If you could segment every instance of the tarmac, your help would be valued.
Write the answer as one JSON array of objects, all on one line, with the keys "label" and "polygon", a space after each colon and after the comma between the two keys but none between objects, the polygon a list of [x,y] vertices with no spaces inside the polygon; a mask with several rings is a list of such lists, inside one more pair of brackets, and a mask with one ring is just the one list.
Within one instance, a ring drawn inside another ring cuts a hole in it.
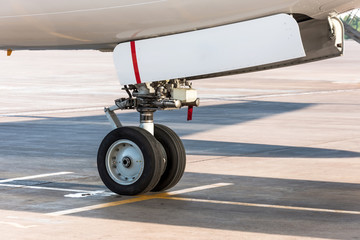
[{"label": "tarmac", "polygon": [[[19,51],[6,58],[6,51],[0,57],[0,239],[209,239],[360,239],[360,45],[347,40],[344,57],[303,65],[261,72],[194,81],[193,85],[199,92],[201,107],[194,109],[193,121],[186,122],[186,110],[155,112],[155,122],[170,126],[182,139],[187,151],[187,166],[182,180],[166,193],[150,193],[140,196],[119,196],[108,191],[99,178],[96,165],[97,148],[104,137],[112,129],[103,112],[103,107],[113,105],[113,100],[126,95],[120,89],[110,53],[91,51]],[[117,114],[124,125],[137,125],[139,117],[135,111],[122,111]]]}]

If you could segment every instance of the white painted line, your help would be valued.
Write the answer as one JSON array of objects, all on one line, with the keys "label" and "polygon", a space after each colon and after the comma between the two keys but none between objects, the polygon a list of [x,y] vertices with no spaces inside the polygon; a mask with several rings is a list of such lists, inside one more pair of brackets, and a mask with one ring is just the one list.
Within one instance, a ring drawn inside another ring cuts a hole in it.
[{"label": "white painted line", "polygon": [[54,212],[46,214],[46,215],[51,216],[59,216],[72,214],[81,212],[94,210],[104,208],[116,206],[125,204],[138,202],[153,199],[159,198],[187,193],[192,192],[204,190],[221,187],[232,185],[234,184],[232,183],[217,183],[215,184],[214,184],[202,186],[190,188],[185,189],[166,193],[162,193],[153,195],[145,195],[133,198],[120,201],[112,202],[103,204],[99,204],[95,205],[72,209]]},{"label": "white painted line", "polygon": [[[56,188],[49,187],[35,186],[22,185],[8,184],[0,184],[0,187],[18,188],[30,189],[45,190],[57,191],[68,192],[86,193],[91,193],[95,191],[84,190],[74,189]],[[96,191],[94,192],[99,192],[97,191]]]},{"label": "white painted line", "polygon": [[75,193],[64,195],[64,197],[69,198],[84,198],[94,196],[98,196],[107,197],[117,195],[116,193],[104,191],[105,190],[101,190],[97,191],[85,192]]},{"label": "white painted line", "polygon": [[132,203],[153,199],[155,197],[147,196],[140,196],[142,197],[138,197],[120,201],[108,203],[94,205],[83,207],[71,209],[60,211],[49,213],[45,215],[52,216],[59,216],[72,214],[82,212],[94,210],[104,208],[121,205],[125,204]]},{"label": "white painted line", "polygon": [[23,177],[9,179],[1,180],[0,183],[0,187],[19,188],[29,189],[44,190],[57,191],[68,192],[72,192],[76,194],[68,194],[63,196],[65,197],[76,198],[94,196],[110,196],[115,194],[104,190],[93,190],[95,191],[87,190],[71,189],[59,188],[49,187],[39,186],[35,185],[35,186],[12,184],[3,184],[19,180],[25,180],[41,178],[52,176],[64,175],[68,174],[72,174],[74,172],[56,172],[58,173],[53,173],[36,175]]},{"label": "white painted line", "polygon": [[9,225],[14,227],[23,229],[27,229],[32,228],[37,226],[35,225],[31,225],[27,226],[12,222],[4,222],[0,221],[0,224]]},{"label": "white painted line", "polygon": [[256,207],[267,208],[284,209],[288,210],[309,211],[317,212],[336,213],[349,214],[356,215],[360,215],[360,211],[335,210],[331,209],[312,208],[304,207],[287,206],[279,205],[262,204],[250,203],[241,202],[223,201],[216,200],[198,199],[191,198],[173,197],[162,197],[160,198],[164,199],[194,202],[209,203],[218,204],[235,205],[239,206]]},{"label": "white painted line", "polygon": [[43,174],[38,175],[28,176],[15,178],[9,179],[0,180],[0,183],[6,183],[19,180],[27,180],[31,179],[42,178],[52,176],[64,175],[68,174],[72,174],[74,172],[59,172],[55,173]]}]

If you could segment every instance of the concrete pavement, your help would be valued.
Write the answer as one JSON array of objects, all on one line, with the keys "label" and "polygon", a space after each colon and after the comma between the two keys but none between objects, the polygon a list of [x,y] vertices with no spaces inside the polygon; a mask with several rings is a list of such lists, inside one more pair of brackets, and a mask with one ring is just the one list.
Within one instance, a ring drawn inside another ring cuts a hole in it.
[{"label": "concrete pavement", "polygon": [[[192,84],[199,90],[202,105],[194,110],[193,122],[186,122],[186,110],[154,113],[156,121],[174,129],[184,141],[188,161],[185,174],[180,183],[166,194],[149,193],[144,196],[126,197],[112,194],[104,186],[98,176],[96,165],[97,149],[103,137],[111,130],[102,109],[122,95],[112,64],[111,54],[92,51],[14,52],[12,57],[1,56],[0,90],[0,232],[3,239],[160,239],[359,239],[360,233],[360,68],[360,45],[347,41],[345,57],[305,65],[262,72],[196,81]],[[130,111],[119,112],[119,117],[125,125],[138,125],[138,113]]]}]

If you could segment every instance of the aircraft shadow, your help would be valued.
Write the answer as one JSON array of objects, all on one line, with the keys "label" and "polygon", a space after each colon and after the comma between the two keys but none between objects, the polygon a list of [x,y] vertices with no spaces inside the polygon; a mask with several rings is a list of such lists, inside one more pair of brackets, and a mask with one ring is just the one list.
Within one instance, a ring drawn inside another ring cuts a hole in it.
[{"label": "aircraft shadow", "polygon": [[[99,116],[71,117],[70,118],[38,117],[34,120],[30,121],[10,122],[0,123],[0,139],[4,139],[0,143],[0,158],[10,157],[23,158],[33,157],[55,159],[59,158],[78,159],[85,161],[96,158],[97,150],[103,137],[112,129],[105,116]],[[262,101],[248,101],[212,106],[206,106],[195,109],[194,121],[186,122],[186,108],[179,111],[158,111],[155,117],[158,123],[166,124],[175,130],[181,137],[200,132],[204,132],[208,130],[255,120],[302,109],[312,106],[312,104],[304,103],[297,103]],[[359,157],[360,153],[356,152],[330,149],[302,147],[260,144],[229,142],[190,140],[184,140],[188,154],[199,155],[232,156],[286,157],[344,158],[351,157]],[[124,111],[119,116],[124,125],[136,125],[139,117],[135,111],[128,112]]]},{"label": "aircraft shadow", "polygon": [[[273,178],[199,173],[186,172],[179,185],[170,191],[223,182],[234,184],[229,186],[197,191],[178,195],[176,197],[181,198],[206,200],[202,202],[190,201],[182,201],[178,199],[163,199],[157,198],[129,204],[73,214],[80,217],[108,219],[156,224],[237,231],[261,233],[291,236],[336,239],[355,239],[360,233],[360,206],[358,202],[360,195],[360,184]],[[85,205],[119,201],[130,198],[121,196],[95,197],[91,199],[74,199],[64,198],[60,195],[45,205],[50,210],[76,207]],[[75,184],[67,182],[56,183],[27,181],[20,181],[16,184],[28,183],[25,185],[37,185],[49,187],[74,188],[78,187],[96,189],[102,186],[85,184]],[[32,204],[23,204],[17,202],[26,201],[26,195],[23,191],[22,197],[6,204],[6,210],[13,205],[17,206],[16,211],[44,211],[35,200]],[[350,211],[355,213],[326,212],[322,209]],[[226,204],[223,202],[233,202],[253,204],[251,206]],[[47,198],[47,191],[36,193],[37,198]],[[318,211],[299,209],[291,209],[291,207],[310,208]],[[3,199],[12,192],[5,191]],[[206,202],[214,200],[220,202]],[[269,205],[264,208],[260,205]]]},{"label": "aircraft shadow", "polygon": [[213,141],[193,140],[184,139],[183,141],[188,155],[224,156],[240,156],[253,157],[276,158],[353,158],[360,157],[360,152],[320,148],[304,147],[300,147],[280,145],[257,144],[247,143]]},{"label": "aircraft shadow", "polygon": [[[347,239],[351,236],[358,237],[360,233],[360,215],[285,209],[281,209],[274,207],[240,206],[217,203],[195,202],[188,202],[173,200],[154,199],[137,204],[125,206],[127,210],[109,211],[102,216],[129,221],[134,221],[182,226],[187,226],[216,229],[294,236],[300,236],[335,239]],[[355,211],[360,211],[358,200],[360,196],[360,184],[327,182],[241,176],[223,175],[196,173],[186,173],[181,184],[181,188],[191,187],[202,184],[202,180],[211,181],[210,183],[227,182],[234,183],[234,185],[210,190],[180,195],[178,197],[212,200],[272,205],[277,206],[289,206],[320,209],[329,209]]]},{"label": "aircraft shadow", "polygon": [[158,123],[169,125],[172,128],[181,136],[189,135],[200,132],[205,132],[211,129],[219,128],[225,126],[234,125],[282,114],[300,110],[313,106],[315,104],[307,103],[279,102],[266,101],[245,101],[241,102],[202,107],[194,108],[193,120],[186,123],[187,112],[186,108],[179,111],[170,111],[168,112],[160,111],[156,113],[155,118]]}]

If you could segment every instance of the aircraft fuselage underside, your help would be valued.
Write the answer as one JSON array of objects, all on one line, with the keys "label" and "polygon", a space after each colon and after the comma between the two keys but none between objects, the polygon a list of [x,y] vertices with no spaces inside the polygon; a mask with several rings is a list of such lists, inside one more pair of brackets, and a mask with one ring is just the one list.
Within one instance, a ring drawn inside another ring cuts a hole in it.
[{"label": "aircraft fuselage underside", "polygon": [[[20,0],[14,1],[0,0],[1,7],[0,12],[0,49],[99,49],[112,51],[118,43],[191,31],[240,22],[283,13],[306,16],[313,19],[323,20],[330,16],[335,16],[340,13],[360,7],[360,0],[319,0],[315,1],[305,0],[214,0],[106,0],[99,1],[75,0],[50,1],[46,0]],[[296,17],[301,21],[304,17]]]}]

